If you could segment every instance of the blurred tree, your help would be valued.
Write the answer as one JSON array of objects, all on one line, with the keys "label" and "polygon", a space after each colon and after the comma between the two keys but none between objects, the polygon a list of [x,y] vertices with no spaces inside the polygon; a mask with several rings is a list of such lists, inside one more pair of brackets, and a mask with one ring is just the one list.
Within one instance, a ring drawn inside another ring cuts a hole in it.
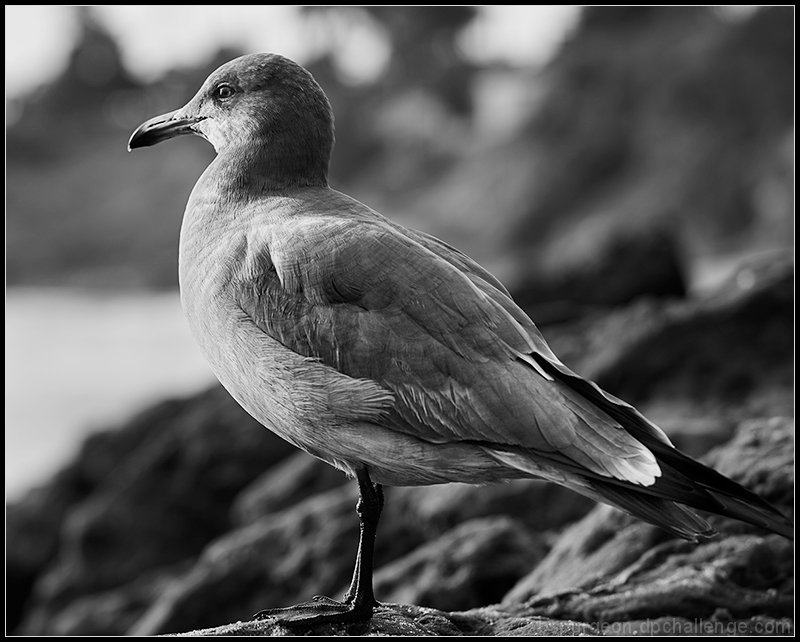
[{"label": "blurred tree", "polygon": [[[103,282],[168,285],[174,283],[174,234],[188,189],[211,150],[195,140],[161,151],[172,159],[167,174],[152,171],[147,158],[117,157],[124,152],[125,137],[145,118],[176,108],[195,92],[211,70],[243,52],[225,48],[195,68],[173,70],[151,85],[141,85],[125,70],[118,45],[90,7],[75,7],[80,32],[64,73],[50,85],[25,100],[22,117],[7,131],[9,196],[6,203],[10,209],[8,275],[12,282]],[[474,70],[455,45],[458,33],[477,13],[470,7],[307,7],[309,13],[341,21],[349,15],[376,25],[388,39],[391,54],[381,76],[368,84],[356,84],[339,73],[335,49],[345,43],[331,42],[332,49],[307,66],[327,91],[336,112],[337,137],[348,142],[334,149],[332,183],[347,190],[359,178],[389,194],[431,184],[455,156],[453,127],[468,127],[471,108],[471,80]],[[154,185],[145,195],[136,188],[140,184]],[[49,182],[47,192],[35,188],[43,181]]]},{"label": "blurred tree", "polygon": [[583,35],[596,31],[603,32],[610,30],[619,31],[628,31],[642,28],[668,20],[686,21],[698,17],[707,12],[707,8],[701,7],[647,6],[588,6],[583,8],[578,28]]},{"label": "blurred tree", "polygon": [[479,69],[465,58],[457,45],[458,33],[478,14],[474,7],[333,7],[316,6],[303,8],[307,13],[324,18],[366,16],[378,26],[388,41],[390,51],[388,61],[380,76],[369,83],[353,84],[339,74],[335,60],[338,45],[307,66],[328,94],[335,111],[337,137],[348,144],[335,146],[332,167],[332,180],[339,185],[347,185],[358,179],[381,186],[384,194],[401,193],[411,188],[418,189],[434,180],[454,160],[452,145],[442,121],[468,123],[472,113],[472,81]]},{"label": "blurred tree", "polygon": [[380,79],[374,83],[373,92],[383,90],[391,94],[410,88],[422,89],[436,96],[448,109],[461,116],[469,116],[472,108],[470,82],[476,68],[463,57],[455,41],[461,31],[477,14],[475,7],[461,6],[417,7],[393,6],[337,7],[315,6],[304,8],[308,13],[336,11],[364,12],[379,24],[388,38],[391,49],[390,60]]},{"label": "blurred tree", "polygon": [[[193,78],[181,80],[192,73],[176,72],[154,86],[143,86],[125,69],[118,44],[90,7],[74,7],[79,32],[64,72],[50,84],[22,99],[21,116],[7,128],[7,256],[6,267],[8,284],[66,284],[122,287],[136,285],[162,286],[175,284],[176,250],[174,246],[185,196],[180,190],[202,171],[203,156],[184,146],[168,151],[176,159],[167,173],[154,168],[149,160],[126,155],[125,144],[132,129],[147,117],[176,107],[197,89]],[[206,68],[193,72],[205,79]],[[143,197],[142,185],[150,187]]]},{"label": "blurred tree", "polygon": [[[750,244],[767,222],[783,236],[791,233],[793,158],[793,8],[771,6],[733,20],[718,9],[703,7],[590,7],[544,74],[506,69],[502,79],[536,93],[526,125],[495,140],[478,140],[472,127],[472,96],[495,92],[495,104],[531,94],[499,92],[490,77],[498,71],[474,66],[459,51],[458,36],[477,14],[475,7],[315,7],[302,9],[336,33],[329,48],[307,66],[327,92],[337,116],[331,183],[389,214],[410,213],[446,239],[466,228],[458,243],[474,254],[474,247],[488,247],[488,231],[498,239],[490,252],[507,257],[518,248],[534,273],[542,270],[531,258],[583,257],[587,247],[554,242],[568,229],[603,230],[614,226],[647,227],[651,221],[709,246],[733,240]],[[169,159],[156,170],[147,156],[124,154],[125,137],[145,118],[177,107],[193,94],[212,68],[242,53],[229,48],[193,69],[173,70],[156,83],[143,87],[125,71],[117,45],[89,7],[77,7],[81,35],[62,78],[28,98],[21,118],[7,126],[7,277],[10,282],[174,285],[174,236],[189,189],[213,151],[197,139],[159,151]],[[369,24],[386,39],[386,61],[379,77],[359,83],[343,75],[338,56],[348,43],[349,26]],[[472,248],[462,241],[468,236],[481,238]],[[505,118],[491,109],[490,118]]]},{"label": "blurred tree", "polygon": [[103,105],[103,100],[110,92],[140,87],[123,65],[118,44],[103,25],[98,22],[91,8],[86,6],[74,7],[78,20],[79,32],[66,69],[54,82],[45,88],[34,103],[39,111],[36,117],[57,114],[59,119],[77,117],[95,117]]},{"label": "blurred tree", "polygon": [[467,116],[472,112],[471,80],[476,68],[464,58],[456,44],[456,37],[476,15],[476,8],[467,6],[412,7],[394,6],[369,6],[363,8],[387,30],[392,47],[392,55],[383,79],[389,86],[400,88],[421,87],[435,95],[451,110],[458,115]]},{"label": "blurred tree", "polygon": [[110,123],[103,111],[108,96],[116,92],[139,90],[140,86],[123,65],[118,45],[104,26],[97,21],[90,6],[73,7],[79,27],[75,45],[69,57],[69,62],[61,75],[50,84],[33,93],[18,100],[19,118],[7,128],[7,158],[10,163],[31,163],[54,162],[69,151],[72,144],[77,142],[85,146],[85,136],[94,137],[98,132],[107,130]]}]

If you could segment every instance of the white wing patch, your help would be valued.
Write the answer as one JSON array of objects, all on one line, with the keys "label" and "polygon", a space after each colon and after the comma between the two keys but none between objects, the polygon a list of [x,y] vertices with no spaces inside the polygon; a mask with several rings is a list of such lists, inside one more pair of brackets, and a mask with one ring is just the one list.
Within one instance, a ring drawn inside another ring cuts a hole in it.
[{"label": "white wing patch", "polygon": [[611,465],[607,467],[616,469],[612,474],[613,477],[643,486],[650,486],[654,484],[657,478],[661,476],[661,470],[654,456],[646,447],[642,446],[637,457],[629,458],[611,459],[607,463]]}]

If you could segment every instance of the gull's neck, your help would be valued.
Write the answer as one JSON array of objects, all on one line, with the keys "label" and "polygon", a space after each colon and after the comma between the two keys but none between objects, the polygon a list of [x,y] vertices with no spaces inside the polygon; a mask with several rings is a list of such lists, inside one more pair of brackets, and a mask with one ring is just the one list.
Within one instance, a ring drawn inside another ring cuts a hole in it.
[{"label": "gull's neck", "polygon": [[256,197],[273,193],[284,193],[296,188],[329,186],[327,178],[329,151],[320,149],[320,142],[301,135],[273,133],[257,139],[251,139],[245,144],[231,144],[220,150],[213,164],[214,170],[212,177],[221,195],[231,190],[240,197],[248,194]]}]

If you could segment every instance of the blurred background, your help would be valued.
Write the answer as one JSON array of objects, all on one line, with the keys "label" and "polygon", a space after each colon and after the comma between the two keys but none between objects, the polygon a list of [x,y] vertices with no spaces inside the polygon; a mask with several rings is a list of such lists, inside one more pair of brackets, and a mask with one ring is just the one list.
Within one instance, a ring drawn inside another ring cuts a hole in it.
[{"label": "blurred background", "polygon": [[[7,297],[6,496],[16,497],[73,453],[84,434],[157,398],[198,389],[213,379],[188,335],[176,295],[178,230],[188,194],[214,152],[204,141],[185,139],[154,154],[127,154],[125,143],[141,121],[184,104],[216,66],[245,52],[276,51],[308,66],[326,90],[337,114],[337,145],[331,183],[384,212],[477,250],[480,258],[504,259],[496,244],[483,248],[477,234],[506,227],[505,211],[461,211],[472,198],[463,188],[473,178],[450,172],[467,159],[514,138],[530,114],[539,89],[535,75],[575,25],[579,10],[572,8],[414,9],[265,7],[179,7],[60,7],[6,6]],[[426,202],[442,192],[457,201],[432,208]],[[515,181],[529,170],[523,166],[510,177]]]},{"label": "blurred background", "polygon": [[403,223],[436,234],[488,266],[526,305],[541,304],[533,319],[542,324],[568,313],[570,290],[581,304],[600,303],[606,294],[592,284],[562,278],[604,254],[620,258],[619,276],[609,276],[610,297],[630,298],[638,286],[618,281],[633,278],[663,280],[644,287],[671,293],[706,286],[745,254],[793,244],[793,168],[792,33],[782,22],[782,10],[756,8],[587,10],[571,7],[364,8],[242,7],[139,7],[6,6],[6,111],[7,449],[6,492],[13,495],[40,478],[76,444],[76,435],[158,396],[188,391],[210,381],[210,375],[187,336],[175,294],[178,227],[189,191],[214,153],[202,140],[186,138],[152,152],[127,155],[126,138],[141,121],[184,104],[213,68],[243,52],[276,51],[306,64],[327,92],[336,113],[337,138],[330,183]]},{"label": "blurred background", "polygon": [[6,499],[17,500],[67,462],[90,431],[117,425],[154,402],[203,390],[213,382],[182,321],[177,292],[177,246],[183,207],[196,180],[214,154],[200,138],[185,137],[153,150],[127,154],[128,135],[144,120],[184,105],[214,68],[242,53],[273,50],[306,65],[327,93],[337,117],[330,184],[404,224],[427,231],[462,249],[495,273],[549,336],[547,329],[646,297],[691,298],[713,291],[745,260],[794,250],[794,36],[792,7],[478,7],[6,6]]}]

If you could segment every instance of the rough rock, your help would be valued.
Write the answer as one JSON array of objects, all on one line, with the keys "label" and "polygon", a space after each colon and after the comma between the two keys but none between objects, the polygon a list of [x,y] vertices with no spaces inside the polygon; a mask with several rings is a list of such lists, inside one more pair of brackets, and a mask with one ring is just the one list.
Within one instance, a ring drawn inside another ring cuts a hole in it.
[{"label": "rough rock", "polygon": [[49,619],[44,623],[33,619],[33,624],[52,635],[78,635],[100,636],[119,635],[132,627],[154,598],[165,590],[173,579],[186,571],[186,563],[164,567],[144,574],[140,577],[113,588],[76,597],[65,604],[47,604],[47,610],[35,611],[34,617],[44,618],[45,614]]},{"label": "rough rock", "polygon": [[398,514],[427,525],[425,532],[438,534],[467,520],[491,516],[509,516],[522,523],[531,531],[542,532],[558,528],[581,517],[594,506],[595,502],[562,487],[537,480],[512,480],[507,482],[483,485],[453,484],[425,487],[391,489],[391,502]]},{"label": "rough rock", "polygon": [[627,307],[544,330],[544,334],[556,354],[576,372],[591,379],[610,392],[637,406],[643,413],[662,427],[678,447],[695,457],[728,440],[739,421],[749,418],[794,414],[794,375],[793,370],[794,332],[794,257],[785,253],[769,253],[745,262],[709,296],[676,302],[640,300]]},{"label": "rough rock", "polygon": [[542,327],[579,318],[596,309],[627,304],[641,297],[660,297],[680,299],[687,295],[687,282],[677,242],[672,233],[663,228],[656,227],[633,233],[624,229],[606,230],[605,235],[587,234],[583,227],[578,227],[582,240],[581,247],[557,253],[561,261],[556,265],[541,265],[535,262],[527,269],[525,279],[513,289],[514,300]]},{"label": "rough rock", "polygon": [[793,388],[792,361],[785,357],[793,350],[794,262],[790,253],[770,253],[742,264],[732,276],[707,297],[672,303],[643,300],[627,308],[548,331],[545,335],[554,351],[569,366],[630,403],[640,404],[654,397],[688,400],[698,404],[711,400],[739,403],[745,397],[767,390]]},{"label": "rough rock", "polygon": [[[240,619],[267,607],[283,606],[301,602],[316,594],[341,597],[350,582],[358,538],[354,485],[350,484],[313,496],[288,509],[264,517],[217,540],[203,554],[189,573],[179,578],[158,598],[131,631],[138,635],[173,632]],[[396,491],[412,489],[387,489],[387,496],[376,545],[376,590],[380,598],[407,599],[412,595],[425,604],[450,609],[463,609],[495,602],[546,553],[548,543],[522,522],[502,517],[503,502],[493,507],[489,500],[479,504],[489,517],[474,519],[449,530],[450,523],[425,520],[422,513],[415,515],[406,502],[393,500]],[[489,497],[502,498],[498,492]]]},{"label": "rough rock", "polygon": [[45,487],[32,490],[23,500],[6,506],[6,578],[7,594],[6,605],[7,622],[11,630],[17,626],[28,604],[35,582],[56,556],[59,543],[59,529],[67,511],[82,495],[79,483],[70,483],[75,480],[67,475],[60,475],[55,482]]},{"label": "rough rock", "polygon": [[493,608],[481,608],[464,612],[450,613],[422,607],[394,604],[382,604],[369,622],[350,625],[328,625],[305,629],[287,628],[269,620],[248,621],[181,634],[188,636],[223,636],[256,635],[280,636],[313,635],[336,636],[348,635],[369,636],[539,636],[543,637],[589,635],[597,635],[596,629],[584,623],[535,617],[516,616]]},{"label": "rough rock", "polygon": [[[138,416],[125,427],[91,438],[76,461],[41,490],[7,511],[9,615],[24,609],[23,633],[99,635],[188,631],[247,618],[260,609],[299,602],[322,592],[338,598],[349,580],[356,548],[355,484],[325,464],[296,451],[253,422],[220,388],[194,398],[163,403]],[[602,616],[637,630],[664,631],[669,625],[700,632],[713,619],[755,632],[792,620],[785,607],[793,580],[787,542],[731,520],[711,518],[723,535],[696,548],[611,509],[595,504],[556,485],[521,480],[503,484],[390,488],[377,539],[376,564],[380,599],[422,601],[452,611],[503,600],[503,609],[525,618],[534,615],[592,621]],[[695,455],[710,444],[725,443],[707,461],[789,511],[793,503],[792,420],[775,417],[792,411],[792,264],[778,260],[743,270],[713,298],[672,303],[637,302],[626,308],[547,330],[547,339],[572,367],[642,397],[641,409],[654,418]],[[671,432],[688,424],[697,434]],[[469,540],[458,529],[477,529]]]},{"label": "rough rock", "polygon": [[764,616],[756,616],[734,620],[726,610],[720,609],[709,618],[660,617],[609,623],[598,623],[597,627],[602,635],[625,636],[685,636],[689,637],[708,636],[784,636],[792,636],[794,632],[794,621],[790,618],[775,618]]},{"label": "rough rock", "polygon": [[502,597],[526,572],[537,564],[549,548],[542,537],[529,533],[523,524],[506,517],[493,517],[468,521],[379,570],[374,576],[374,589],[381,600],[430,607],[446,611],[473,608],[499,602]]},{"label": "rough rock", "polygon": [[358,523],[356,518],[354,488],[344,487],[316,495],[290,509],[270,516],[221,537],[206,549],[188,573],[176,579],[152,604],[130,632],[137,635],[175,632],[243,619],[267,607],[285,606],[305,600],[316,594],[331,594],[344,584],[352,569],[358,538]]},{"label": "rough rock", "polygon": [[[408,522],[414,522],[429,536],[435,536],[467,520],[493,515],[511,515],[533,530],[544,531],[561,526],[583,516],[595,503],[562,487],[535,480],[511,480],[507,482],[479,485],[457,483],[424,487],[386,488],[387,504],[382,520],[382,527],[394,531]],[[237,498],[232,509],[234,524],[246,525],[303,501],[312,495],[346,484],[352,485],[344,475],[327,464],[304,453],[298,452],[272,468],[247,487]]]},{"label": "rough rock", "polygon": [[[48,533],[58,532],[58,553],[36,579],[33,596],[36,605],[26,616],[22,630],[30,634],[51,631],[61,609],[79,599],[138,579],[149,571],[167,568],[196,556],[206,544],[229,528],[229,506],[240,490],[273,463],[295,450],[251,419],[221,388],[214,388],[194,398],[164,402],[138,415],[119,430],[104,433],[89,440],[73,465],[59,475],[55,483],[41,493],[53,497],[53,505],[60,494],[57,480],[68,479],[73,487],[82,486],[83,494],[73,492],[70,504],[59,509],[64,518],[49,525]],[[27,545],[23,533],[9,532],[9,555]]]},{"label": "rough rock", "polygon": [[[709,620],[722,609],[734,620],[743,620],[758,615],[779,619],[792,617],[794,597],[793,543],[779,536],[729,518],[714,516],[709,520],[720,533],[716,538],[699,544],[683,541],[604,505],[589,513],[584,519],[564,531],[545,559],[504,598],[503,606],[520,605],[521,612],[548,617],[607,623],[671,616]],[[732,441],[708,454],[705,461],[774,503],[788,515],[793,515],[793,451],[794,421],[788,418],[743,422]]]},{"label": "rough rock", "polygon": [[347,483],[346,475],[325,463],[303,452],[296,452],[283,461],[271,467],[243,490],[236,499],[232,507],[231,512],[234,523],[241,526],[252,523],[265,516],[272,514],[303,501],[312,495],[329,490]]}]

